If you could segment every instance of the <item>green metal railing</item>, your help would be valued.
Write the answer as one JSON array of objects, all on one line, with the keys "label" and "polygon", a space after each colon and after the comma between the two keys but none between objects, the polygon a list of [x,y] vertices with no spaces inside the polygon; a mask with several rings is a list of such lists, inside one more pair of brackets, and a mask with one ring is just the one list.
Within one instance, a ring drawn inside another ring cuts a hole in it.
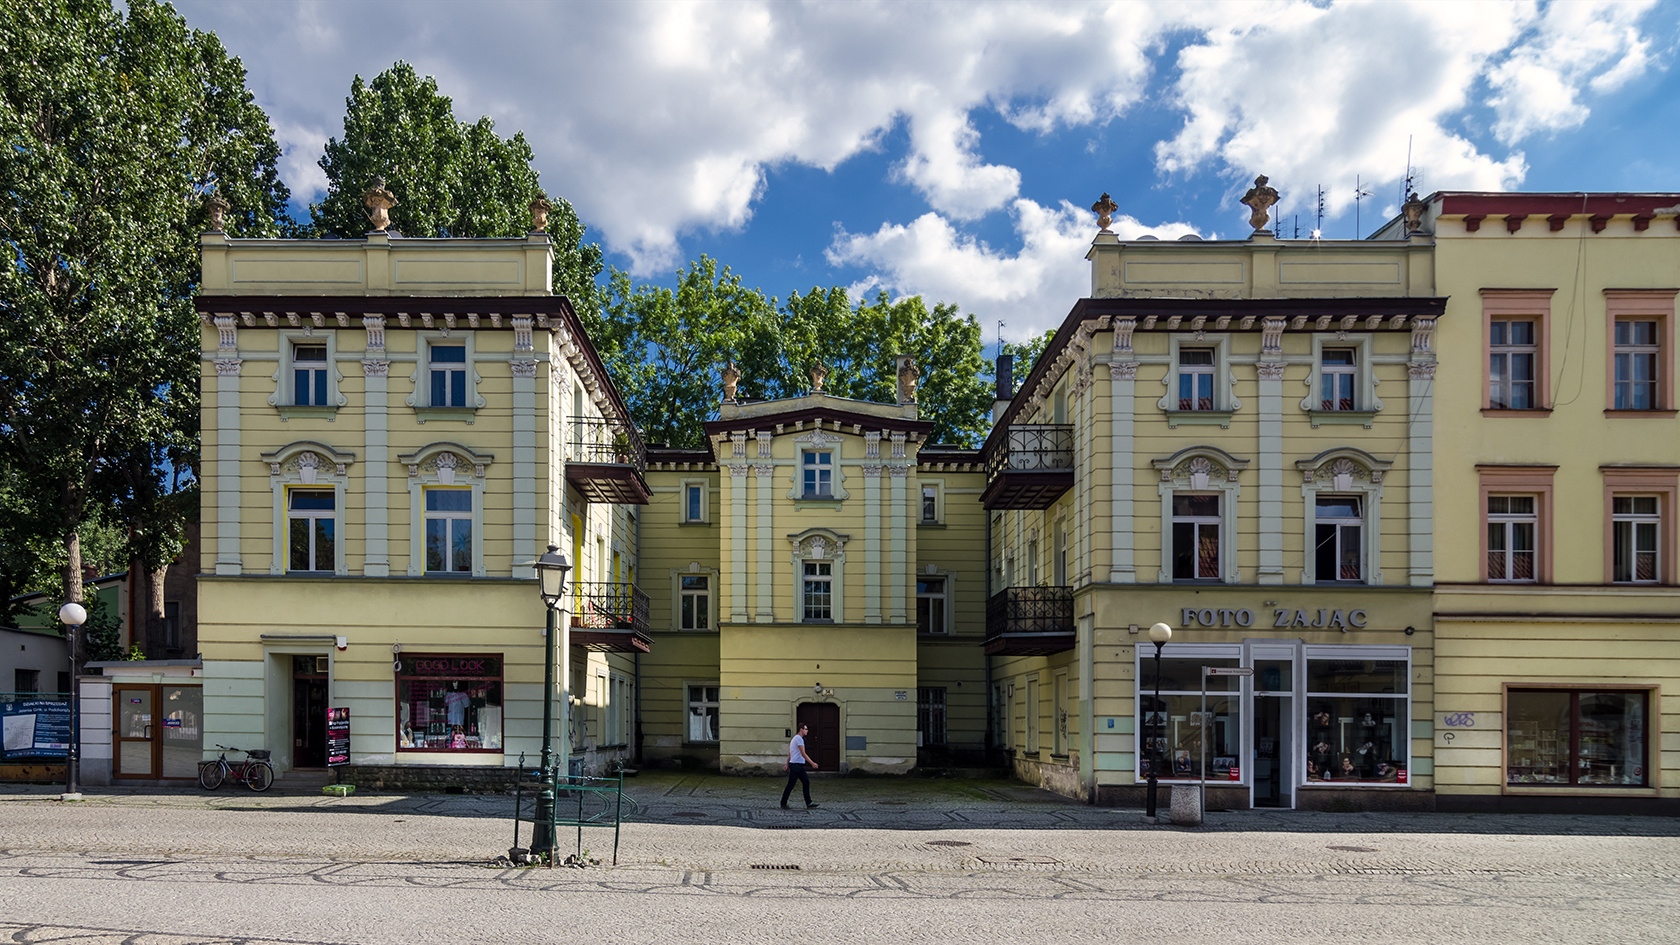
[{"label": "green metal railing", "polygon": [[[560,776],[557,764],[547,770],[526,768],[521,757],[516,793],[515,820],[515,850],[522,823],[530,821],[532,829],[531,850],[543,850],[538,832],[545,828],[537,820],[537,805],[543,787],[552,786],[554,793],[554,820],[550,828],[555,833],[547,838],[548,866],[555,866],[558,828],[576,828],[574,862],[582,864],[584,858],[583,831],[585,827],[611,828],[613,833],[612,865],[617,866],[621,823],[624,811],[623,774],[608,778],[577,776]],[[530,817],[526,816],[525,799],[528,794],[531,800]]]}]

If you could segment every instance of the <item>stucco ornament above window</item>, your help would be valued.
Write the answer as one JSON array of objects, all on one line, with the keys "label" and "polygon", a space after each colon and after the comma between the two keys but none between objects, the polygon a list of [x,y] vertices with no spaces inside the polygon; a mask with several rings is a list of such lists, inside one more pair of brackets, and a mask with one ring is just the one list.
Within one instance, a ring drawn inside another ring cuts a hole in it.
[{"label": "stucco ornament above window", "polygon": [[442,442],[429,445],[413,453],[401,455],[396,459],[406,466],[410,477],[429,475],[436,476],[438,484],[446,486],[455,484],[458,472],[464,474],[467,467],[471,467],[473,477],[480,479],[484,478],[485,468],[494,460],[491,454],[480,454],[458,443]]},{"label": "stucco ornament above window", "polygon": [[1380,485],[1386,472],[1393,466],[1391,462],[1381,460],[1361,450],[1350,448],[1339,448],[1326,451],[1310,459],[1297,461],[1296,466],[1302,475],[1304,484],[1327,483],[1334,491],[1343,492],[1353,490],[1357,484]]},{"label": "stucco ornament above window", "polygon": [[1237,458],[1215,447],[1199,446],[1185,449],[1168,458],[1152,460],[1152,465],[1159,471],[1162,482],[1185,482],[1193,489],[1204,489],[1214,482],[1237,482],[1240,473],[1249,465],[1249,460]]},{"label": "stucco ornament above window", "polygon": [[386,231],[390,223],[388,211],[398,205],[398,201],[390,191],[386,189],[386,183],[383,177],[376,177],[364,195],[363,201],[368,210],[369,219],[374,231],[379,232]]},{"label": "stucco ornament above window", "polygon": [[1269,219],[1268,209],[1280,201],[1280,196],[1277,190],[1268,186],[1268,176],[1260,175],[1255,180],[1255,184],[1245,194],[1240,202],[1252,209],[1250,223],[1254,230],[1259,231],[1264,229]]},{"label": "stucco ornament above window", "polygon": [[[316,485],[323,475],[344,477],[347,467],[355,461],[355,454],[338,451],[329,446],[313,441],[297,441],[270,453],[261,454],[261,460],[269,465],[271,475],[295,477],[301,484]],[[330,468],[332,472],[322,472]]]}]

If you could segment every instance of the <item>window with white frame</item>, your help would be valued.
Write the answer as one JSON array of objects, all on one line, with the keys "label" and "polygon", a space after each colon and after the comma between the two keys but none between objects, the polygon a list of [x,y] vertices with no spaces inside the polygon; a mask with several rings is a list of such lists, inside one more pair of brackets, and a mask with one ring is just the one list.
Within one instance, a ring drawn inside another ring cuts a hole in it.
[{"label": "window with white frame", "polygon": [[1536,495],[1489,495],[1487,499],[1487,532],[1488,580],[1492,582],[1537,582],[1537,537],[1539,529],[1539,514]]},{"label": "window with white frame", "polygon": [[1654,320],[1632,319],[1617,319],[1614,326],[1614,410],[1650,410],[1659,408],[1659,378],[1661,347],[1658,322]]},{"label": "window with white frame", "polygon": [[468,361],[465,344],[435,343],[428,344],[428,364],[429,406],[436,408],[463,408],[468,406]]},{"label": "window with white frame", "polygon": [[1222,530],[1221,495],[1176,493],[1172,495],[1171,570],[1173,581],[1219,580],[1221,576],[1221,534]]},{"label": "window with white frame", "polygon": [[1317,583],[1340,582],[1360,582],[1364,581],[1363,554],[1363,535],[1364,521],[1361,496],[1319,495],[1315,501],[1315,574]]},{"label": "window with white frame", "polygon": [[1320,372],[1319,411],[1351,411],[1355,409],[1355,393],[1358,365],[1357,350],[1351,347],[1327,347],[1322,350],[1320,358]]},{"label": "window with white frame", "polygon": [[679,628],[685,630],[711,630],[710,612],[711,592],[710,575],[681,574],[679,578]]},{"label": "window with white frame", "polygon": [[685,740],[689,742],[714,743],[719,742],[719,687],[715,685],[687,685],[687,724],[685,730]]},{"label": "window with white frame", "polygon": [[833,481],[834,469],[833,454],[832,450],[801,450],[802,496],[806,498],[830,498],[834,496]]},{"label": "window with white frame", "polygon": [[933,484],[922,484],[921,489],[921,512],[920,521],[924,524],[937,524],[939,520],[938,486]]},{"label": "window with white frame", "polygon": [[1213,348],[1183,347],[1178,351],[1178,380],[1177,409],[1181,411],[1209,411],[1214,409],[1215,353]]},{"label": "window with white frame", "polygon": [[1613,580],[1617,583],[1658,583],[1661,572],[1659,557],[1661,520],[1659,497],[1648,495],[1617,495],[1612,498],[1612,562]]},{"label": "window with white frame", "polygon": [[289,572],[331,572],[335,571],[337,510],[336,493],[333,489],[288,488],[286,492],[288,528],[288,547],[287,568]]},{"label": "window with white frame", "polygon": [[802,599],[802,619],[807,622],[833,621],[833,586],[832,563],[828,561],[807,561],[803,562]]},{"label": "window with white frame", "polygon": [[328,406],[330,389],[328,352],[325,343],[317,344],[295,344],[292,353],[292,404],[298,406]]},{"label": "window with white frame", "polygon": [[924,634],[944,634],[948,632],[947,615],[946,578],[942,576],[930,576],[924,575],[917,578],[917,632]]},{"label": "window with white frame", "polygon": [[425,492],[425,569],[426,573],[473,572],[473,491],[466,487],[426,487]]},{"label": "window with white frame", "polygon": [[686,524],[704,523],[708,521],[707,484],[702,481],[685,481],[681,485],[682,516],[681,521]]},{"label": "window with white frame", "polygon": [[1538,363],[1537,322],[1529,318],[1493,319],[1489,323],[1489,407],[1495,409],[1532,409],[1538,406],[1536,395],[1536,367]]}]

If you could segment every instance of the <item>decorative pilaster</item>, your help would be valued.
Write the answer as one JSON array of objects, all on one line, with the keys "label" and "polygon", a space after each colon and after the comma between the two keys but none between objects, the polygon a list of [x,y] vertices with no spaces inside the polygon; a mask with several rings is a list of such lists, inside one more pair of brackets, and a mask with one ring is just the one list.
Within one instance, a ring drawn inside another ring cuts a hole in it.
[{"label": "decorative pilaster", "polygon": [[[864,595],[864,623],[879,624],[882,620],[882,584],[883,580],[882,535],[881,479],[883,466],[876,464],[861,466],[864,478],[864,549],[865,590]],[[866,434],[868,447],[874,450],[873,456],[879,456],[879,434]]]},{"label": "decorative pilaster", "polygon": [[[910,573],[908,559],[908,536],[907,479],[910,468],[903,465],[888,466],[891,480],[890,537],[890,569],[887,576],[890,583],[889,612],[886,619],[890,622],[903,622],[906,618],[905,592]],[[894,434],[894,451],[902,448],[902,434]]]},{"label": "decorative pilaster", "polygon": [[[1432,356],[1419,357],[1419,334],[1414,330],[1414,360],[1408,362],[1408,474],[1407,478],[1408,522],[1408,582],[1415,587],[1433,586],[1433,407],[1432,392],[1437,363]],[[1428,347],[1429,339],[1426,331],[1421,339],[1424,348]]]},{"label": "decorative pilaster", "polygon": [[[748,618],[747,589],[748,574],[747,547],[748,543],[747,520],[747,477],[752,468],[748,464],[739,463],[726,466],[730,476],[730,512],[729,553],[731,580],[729,618],[735,622],[746,622]],[[735,445],[744,455],[744,436],[736,434]]]},{"label": "decorative pilaster", "polygon": [[[1112,551],[1108,580],[1112,583],[1136,583],[1135,543],[1133,446],[1136,375],[1139,362],[1128,360],[1109,362],[1110,394],[1109,412],[1111,447],[1111,512],[1108,538]],[[1133,323],[1133,319],[1116,319],[1116,351],[1120,351],[1122,323]],[[1125,324],[1125,356],[1130,356],[1130,324]]]},{"label": "decorative pilaster", "polygon": [[[1264,360],[1257,363],[1258,409],[1257,469],[1259,525],[1257,583],[1267,585],[1284,584],[1284,490],[1283,421],[1285,363],[1280,360]],[[1285,322],[1283,318],[1268,318],[1263,322],[1262,358],[1281,358],[1281,336]]]},{"label": "decorative pilaster", "polygon": [[[773,594],[777,582],[772,551],[773,539],[773,479],[775,466],[767,462],[753,466],[756,500],[756,572],[753,577],[757,592],[755,609],[756,619],[762,622],[774,621]],[[758,438],[760,456],[768,454],[769,437],[755,434]]]},{"label": "decorative pilaster", "polygon": [[241,437],[240,408],[240,380],[241,362],[238,356],[235,318],[231,315],[216,315],[213,320],[218,332],[218,344],[215,360],[217,378],[215,395],[217,436],[215,453],[216,475],[216,548],[215,573],[219,575],[236,575],[242,572],[240,521],[240,459]]}]

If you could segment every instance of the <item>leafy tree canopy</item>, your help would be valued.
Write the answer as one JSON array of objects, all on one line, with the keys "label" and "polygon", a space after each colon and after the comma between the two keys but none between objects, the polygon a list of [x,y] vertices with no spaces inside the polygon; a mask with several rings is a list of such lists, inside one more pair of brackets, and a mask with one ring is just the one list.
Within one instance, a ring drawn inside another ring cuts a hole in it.
[{"label": "leafy tree canopy", "polygon": [[[1001,342],[999,350],[999,355],[1012,355],[1014,359],[1011,368],[1012,379],[1017,389],[1035,365],[1039,357],[1056,334],[1056,329],[1049,329],[1042,334],[1019,343],[1011,342]],[[988,367],[988,373],[995,378],[996,371],[995,364]]]},{"label": "leafy tree canopy", "polygon": [[268,121],[246,88],[243,64],[228,55],[214,35],[191,30],[171,7],[148,0],[129,0],[125,15],[103,0],[30,0],[0,5],[0,41],[7,63],[0,77],[0,229],[11,263],[0,268],[0,453],[28,488],[14,498],[62,544],[65,590],[80,597],[80,528],[91,514],[122,502],[132,477],[123,474],[138,452],[162,451],[190,461],[197,449],[200,328],[190,300],[199,279],[198,236],[207,222],[204,197],[213,191],[233,207],[225,227],[236,236],[273,236],[282,233],[288,193],[274,169],[279,154]]},{"label": "leafy tree canopy", "polygon": [[[362,196],[377,177],[399,201],[390,212],[392,228],[409,237],[508,237],[525,235],[531,227],[530,202],[542,195],[532,149],[521,132],[503,140],[489,117],[466,123],[455,118],[451,99],[439,92],[435,78],[419,76],[410,63],[399,61],[366,84],[358,74],[347,98],[342,138],[329,139],[320,163],[329,181],[327,195],[309,207],[315,234],[360,239],[370,227]],[[580,314],[594,315],[600,304],[599,278],[604,270],[599,246],[584,242],[585,230],[570,203],[561,198],[549,198],[553,207],[547,229],[556,251],[553,291],[568,297]]]},{"label": "leafy tree canopy", "polygon": [[801,395],[811,390],[810,367],[820,362],[827,370],[824,389],[835,396],[891,403],[897,394],[894,354],[913,354],[921,373],[918,398],[922,417],[934,421],[933,441],[970,444],[985,430],[990,394],[981,377],[980,330],[976,321],[944,303],[929,309],[919,296],[895,301],[884,293],[855,303],[841,287],[792,294],[785,303],[745,285],[727,268],[704,256],[679,274],[677,288],[633,284],[627,275],[615,271],[602,317],[586,326],[648,441],[695,448],[706,443],[702,423],[718,415],[722,366],[733,360],[742,374],[738,395],[743,399],[776,399]]}]

